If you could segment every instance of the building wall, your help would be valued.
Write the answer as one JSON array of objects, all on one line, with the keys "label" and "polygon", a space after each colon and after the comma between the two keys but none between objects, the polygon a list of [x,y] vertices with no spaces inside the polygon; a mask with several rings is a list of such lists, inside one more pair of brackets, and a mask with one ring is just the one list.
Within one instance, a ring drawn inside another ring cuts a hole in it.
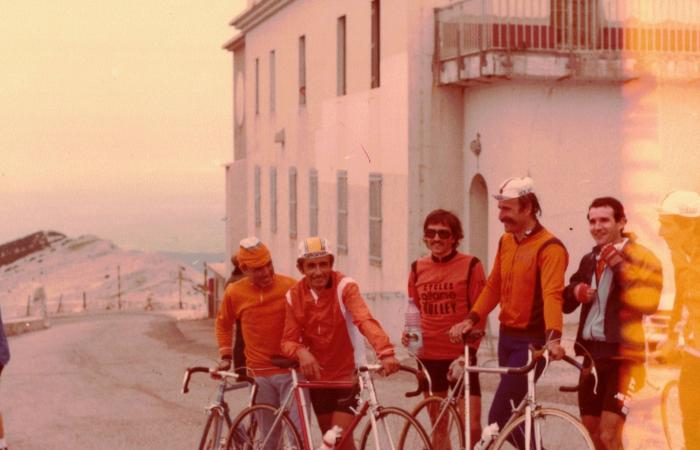
[{"label": "building wall", "polygon": [[[570,253],[569,275],[575,270],[582,255],[593,246],[586,220],[587,207],[594,197],[609,195],[617,197],[625,204],[629,223],[626,230],[632,231],[662,259],[665,271],[665,292],[673,291],[672,267],[666,247],[657,235],[658,228],[656,206],[667,192],[673,189],[700,189],[700,156],[696,150],[700,144],[700,135],[696,132],[700,98],[700,88],[691,84],[661,84],[648,80],[636,80],[623,84],[552,82],[505,82],[486,87],[467,88],[464,95],[464,141],[467,177],[463,188],[466,193],[476,172],[484,175],[490,195],[496,191],[503,180],[511,176],[532,175],[543,209],[542,223],[564,242]],[[491,199],[489,226],[489,268],[496,252],[503,226],[497,221],[496,201]],[[467,150],[476,133],[481,135],[482,153],[478,158]]]},{"label": "building wall", "polygon": [[[407,195],[408,162],[405,150],[408,146],[407,91],[406,11],[401,0],[381,1],[381,86],[370,90],[371,62],[371,14],[369,1],[357,2],[318,0],[297,0],[245,34],[246,111],[247,209],[247,232],[258,236],[270,246],[278,271],[297,275],[294,265],[297,239],[289,236],[288,167],[296,167],[298,182],[298,239],[309,235],[309,170],[314,167],[318,172],[319,188],[319,233],[335,242],[337,238],[336,197],[336,176],[338,170],[347,170],[349,193],[349,252],[337,258],[337,267],[356,278],[364,291],[375,292],[403,290],[405,282]],[[370,266],[368,251],[369,173],[381,173],[383,177],[383,262],[381,267]],[[336,34],[337,18],[346,15],[347,95],[336,96]],[[298,48],[300,35],[306,35],[306,106],[299,107],[298,84]],[[255,165],[261,166],[262,206],[262,222],[259,228],[255,226],[253,172]],[[277,166],[277,232],[272,232],[270,225],[270,166]],[[275,49],[275,112],[270,111],[269,51]],[[255,113],[255,58],[259,59],[259,115]],[[284,145],[274,142],[275,134],[283,130],[285,137]]]}]

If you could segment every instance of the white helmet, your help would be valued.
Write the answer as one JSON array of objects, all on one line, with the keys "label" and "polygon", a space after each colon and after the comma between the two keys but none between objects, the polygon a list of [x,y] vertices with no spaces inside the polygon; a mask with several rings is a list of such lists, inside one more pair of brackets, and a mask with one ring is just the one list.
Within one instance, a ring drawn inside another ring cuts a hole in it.
[{"label": "white helmet", "polygon": [[678,190],[670,193],[665,197],[658,209],[659,214],[664,215],[673,215],[692,218],[700,217],[700,195],[695,192]]},{"label": "white helmet", "polygon": [[330,244],[327,239],[319,237],[310,237],[299,242],[298,249],[298,259],[307,259],[330,255],[332,256],[333,252]]}]

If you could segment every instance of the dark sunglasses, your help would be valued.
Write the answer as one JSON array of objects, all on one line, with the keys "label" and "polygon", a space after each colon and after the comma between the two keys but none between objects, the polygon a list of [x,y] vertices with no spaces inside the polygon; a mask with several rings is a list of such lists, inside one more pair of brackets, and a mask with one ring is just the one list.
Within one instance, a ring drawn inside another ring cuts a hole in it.
[{"label": "dark sunglasses", "polygon": [[432,229],[428,229],[424,230],[424,237],[430,239],[435,238],[436,234],[440,239],[447,239],[451,237],[452,235],[451,231],[442,229],[438,230]]}]

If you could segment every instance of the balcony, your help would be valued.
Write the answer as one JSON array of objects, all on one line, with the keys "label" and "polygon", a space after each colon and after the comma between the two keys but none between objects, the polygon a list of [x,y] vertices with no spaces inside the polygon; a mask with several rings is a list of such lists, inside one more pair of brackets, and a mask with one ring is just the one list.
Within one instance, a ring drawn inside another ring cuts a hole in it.
[{"label": "balcony", "polygon": [[643,76],[680,80],[700,78],[700,0],[466,0],[436,10],[436,35],[434,72],[436,84],[470,84],[496,81],[500,79],[557,79],[570,78],[589,81],[624,81]]}]

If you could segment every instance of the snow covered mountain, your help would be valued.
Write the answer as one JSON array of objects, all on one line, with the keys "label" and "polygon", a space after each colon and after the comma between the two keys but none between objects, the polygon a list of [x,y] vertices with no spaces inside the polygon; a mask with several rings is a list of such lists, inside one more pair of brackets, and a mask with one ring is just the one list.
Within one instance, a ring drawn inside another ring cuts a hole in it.
[{"label": "snow covered mountain", "polygon": [[[45,308],[48,315],[89,310],[130,309],[181,309],[206,311],[205,295],[202,291],[203,274],[194,268],[186,266],[176,259],[160,253],[149,253],[122,250],[109,241],[88,235],[72,238],[56,232],[40,232],[32,236],[33,247],[28,250],[24,247],[15,249],[10,242],[1,246],[7,252],[23,255],[18,259],[10,258],[0,262],[0,304],[4,318],[38,315]],[[26,242],[28,237],[14,242]]]}]

